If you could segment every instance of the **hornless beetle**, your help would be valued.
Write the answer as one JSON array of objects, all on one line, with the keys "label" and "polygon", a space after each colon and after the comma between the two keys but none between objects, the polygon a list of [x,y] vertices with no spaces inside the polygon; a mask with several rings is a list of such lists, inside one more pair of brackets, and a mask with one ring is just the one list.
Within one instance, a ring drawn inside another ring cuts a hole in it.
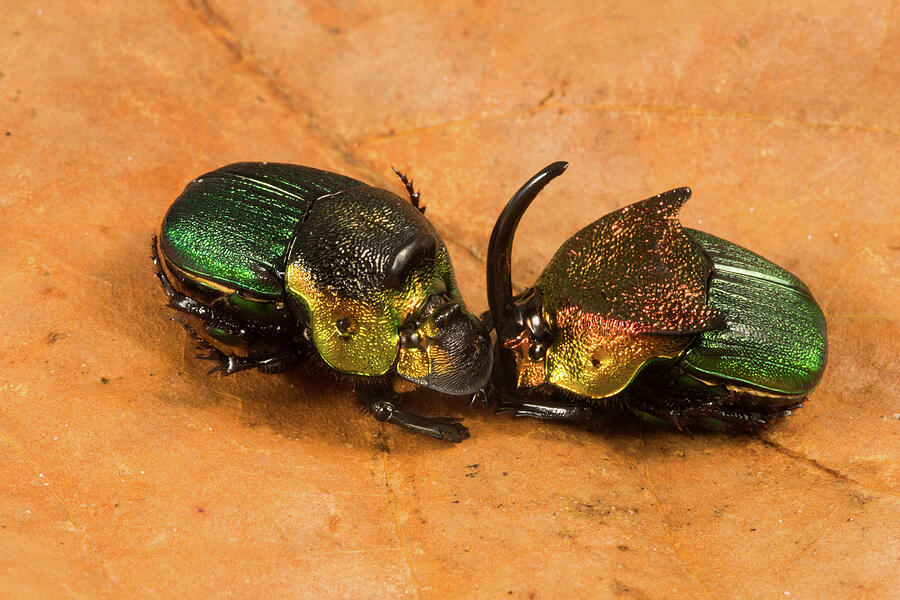
[{"label": "hornless beetle", "polygon": [[276,373],[304,357],[319,357],[327,367],[354,377],[358,396],[375,418],[438,438],[458,442],[470,436],[468,430],[455,418],[421,416],[400,410],[395,403],[399,394],[419,386],[448,394],[466,395],[478,392],[489,380],[492,363],[490,340],[482,322],[466,311],[445,245],[419,207],[419,197],[408,178],[397,172],[409,192],[412,204],[392,193],[337,174],[297,165],[266,163],[238,163],[219,168],[192,181],[170,208],[152,245],[156,271],[172,307],[201,320],[204,335],[193,334],[208,351],[205,357],[221,363],[215,369],[227,374],[250,368]]},{"label": "hornless beetle", "polygon": [[534,285],[513,298],[509,263],[517,222],[543,187],[566,170],[567,162],[555,162],[536,174],[513,196],[497,220],[489,244],[487,278],[490,310],[498,338],[494,381],[500,399],[496,411],[546,419],[588,421],[607,408],[622,408],[650,421],[667,422],[680,430],[695,427],[752,431],[799,406],[820,379],[826,363],[827,346],[825,317],[805,284],[782,268],[735,244],[700,231],[682,228],[677,215],[691,193],[689,187],[672,190],[612,212],[579,231],[561,246]]}]

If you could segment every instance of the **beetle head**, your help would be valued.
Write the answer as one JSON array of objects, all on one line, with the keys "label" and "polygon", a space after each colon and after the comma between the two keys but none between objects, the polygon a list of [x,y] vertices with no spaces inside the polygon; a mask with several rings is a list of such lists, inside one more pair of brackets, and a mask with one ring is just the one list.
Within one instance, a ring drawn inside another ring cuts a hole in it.
[{"label": "beetle head", "polygon": [[[420,291],[406,296],[412,298],[418,298],[421,303],[413,313],[407,316],[398,328],[399,349],[395,369],[400,377],[418,385],[444,393],[454,395],[472,394],[484,387],[489,379],[493,360],[489,338],[483,324],[466,310],[446,250],[435,235],[419,235],[401,247],[391,259],[383,285],[402,293],[411,287]],[[425,287],[417,286],[415,282],[429,282]]]},{"label": "beetle head", "polygon": [[422,308],[408,319],[399,329],[400,348],[395,369],[399,376],[418,385],[444,393],[454,395],[472,394],[483,388],[490,377],[493,360],[489,337],[483,324],[473,315],[467,312],[460,298],[452,292],[438,292],[429,296]]}]

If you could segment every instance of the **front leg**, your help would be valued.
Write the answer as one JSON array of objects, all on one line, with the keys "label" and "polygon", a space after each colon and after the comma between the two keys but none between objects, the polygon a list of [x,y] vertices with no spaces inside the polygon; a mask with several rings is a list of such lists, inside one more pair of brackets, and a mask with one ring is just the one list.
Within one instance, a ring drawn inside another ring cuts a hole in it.
[{"label": "front leg", "polygon": [[502,397],[495,407],[495,414],[512,412],[515,417],[527,417],[548,420],[583,423],[592,422],[594,415],[594,410],[591,405],[564,401],[556,401],[549,399],[530,397],[527,402],[513,401]]},{"label": "front leg", "polygon": [[424,434],[439,439],[446,440],[458,443],[470,437],[468,429],[460,423],[460,419],[449,417],[427,417],[402,410],[396,407],[397,396],[385,389],[380,389],[358,383],[357,388],[358,396],[369,411],[377,420],[393,424],[415,432]]}]

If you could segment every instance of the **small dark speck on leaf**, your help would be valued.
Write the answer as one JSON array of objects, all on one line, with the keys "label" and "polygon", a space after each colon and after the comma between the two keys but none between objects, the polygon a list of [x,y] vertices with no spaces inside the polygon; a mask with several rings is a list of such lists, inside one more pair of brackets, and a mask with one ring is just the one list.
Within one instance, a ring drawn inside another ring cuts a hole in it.
[{"label": "small dark speck on leaf", "polygon": [[338,27],[331,27],[328,29],[328,33],[332,35],[338,35],[341,33],[341,29]]},{"label": "small dark speck on leaf", "polygon": [[866,504],[872,500],[872,497],[864,494],[852,493],[850,495],[851,499],[861,506]]},{"label": "small dark speck on leaf", "polygon": [[8,137],[12,135],[10,131],[6,131],[5,134]]},{"label": "small dark speck on leaf", "polygon": [[453,503],[457,504],[460,503],[460,500],[456,499],[458,500],[453,500],[452,504]]},{"label": "small dark speck on leaf", "polygon": [[47,336],[47,343],[52,344],[68,336],[66,333],[60,332],[50,332]]},{"label": "small dark speck on leaf", "polygon": [[624,545],[618,545],[617,548],[622,551],[628,551],[629,549],[629,547],[628,546],[623,544]]},{"label": "small dark speck on leaf", "polygon": [[104,376],[103,375],[100,379],[100,380],[102,384],[107,384],[111,380]]},{"label": "small dark speck on leaf", "polygon": [[507,476],[508,474],[509,473],[505,471],[503,472],[502,473],[503,476]]},{"label": "small dark speck on leaf", "polygon": [[473,463],[475,464],[467,465],[466,464],[466,468],[473,469],[477,469],[480,465],[477,463]]},{"label": "small dark speck on leaf", "polygon": [[541,106],[543,105],[552,98],[555,94],[555,90],[551,89],[550,89],[540,101],[539,101],[537,106]]}]

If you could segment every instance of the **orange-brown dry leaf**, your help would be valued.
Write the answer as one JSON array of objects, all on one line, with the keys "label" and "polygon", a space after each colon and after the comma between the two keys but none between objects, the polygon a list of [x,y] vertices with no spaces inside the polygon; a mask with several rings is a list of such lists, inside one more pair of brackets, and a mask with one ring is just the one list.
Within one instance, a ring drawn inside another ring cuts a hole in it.
[{"label": "orange-brown dry leaf", "polygon": [[[4,293],[0,396],[0,596],[19,598],[237,597],[242,598],[887,598],[900,587],[900,367],[900,215],[897,200],[900,146],[900,8],[887,0],[826,7],[817,2],[717,7],[704,3],[554,3],[513,9],[492,3],[257,3],[240,0],[81,3],[0,1],[0,277]],[[276,377],[253,373],[211,378],[163,300],[146,245],[169,204],[193,176],[236,160],[289,161],[337,171],[404,193],[389,165],[413,175],[452,254],[463,291],[475,312],[486,308],[482,261],[493,220],[512,192],[536,170],[558,158],[572,162],[567,174],[549,187],[522,221],[514,261],[516,285],[529,285],[564,238],[607,211],[677,186],[691,185],[695,195],[682,214],[684,223],[747,246],[791,270],[809,285],[828,317],[831,355],[825,378],[805,407],[756,438],[681,434],[618,421],[600,430],[492,416],[459,400],[421,394],[409,400],[418,410],[464,416],[473,438],[458,446],[381,426],[358,407],[350,391],[302,370]]]}]

